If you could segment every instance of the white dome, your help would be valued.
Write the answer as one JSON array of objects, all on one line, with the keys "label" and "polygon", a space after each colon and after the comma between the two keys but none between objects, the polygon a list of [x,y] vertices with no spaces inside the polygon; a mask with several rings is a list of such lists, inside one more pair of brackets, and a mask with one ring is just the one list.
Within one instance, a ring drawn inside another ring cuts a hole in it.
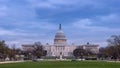
[{"label": "white dome", "polygon": [[60,23],[59,29],[56,34],[54,40],[54,44],[66,44],[66,38],[63,31],[61,29],[61,25]]},{"label": "white dome", "polygon": [[55,38],[56,39],[66,39],[66,38],[62,30],[60,30],[56,33]]}]

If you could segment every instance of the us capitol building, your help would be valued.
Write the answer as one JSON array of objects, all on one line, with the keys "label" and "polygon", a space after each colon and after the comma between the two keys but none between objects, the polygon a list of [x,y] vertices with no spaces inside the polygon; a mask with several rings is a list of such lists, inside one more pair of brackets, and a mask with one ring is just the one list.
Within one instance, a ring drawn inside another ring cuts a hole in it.
[{"label": "us capitol building", "polygon": [[[90,50],[92,52],[97,54],[98,52],[99,54],[99,45],[90,44],[88,43],[84,45],[72,45],[74,44],[69,45],[67,44],[67,40],[65,35],[63,31],[62,30],[61,25],[60,23],[58,31],[56,32],[54,40],[54,44],[50,45],[49,44],[43,45],[43,47],[46,51],[47,49],[47,56],[52,57],[59,57],[61,55],[65,57],[69,57],[73,56],[73,52],[76,48],[81,47],[86,50]],[[29,45],[25,44],[26,45],[22,45],[22,49],[25,51],[34,49],[33,48],[33,45]]]}]

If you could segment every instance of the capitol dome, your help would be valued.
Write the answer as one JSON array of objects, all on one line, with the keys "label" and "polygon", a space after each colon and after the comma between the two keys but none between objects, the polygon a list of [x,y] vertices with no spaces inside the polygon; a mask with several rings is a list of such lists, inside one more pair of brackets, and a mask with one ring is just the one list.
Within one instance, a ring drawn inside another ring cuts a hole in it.
[{"label": "capitol dome", "polygon": [[66,44],[66,38],[63,31],[61,29],[61,23],[59,26],[59,30],[57,32],[55,36],[54,43],[55,44]]}]

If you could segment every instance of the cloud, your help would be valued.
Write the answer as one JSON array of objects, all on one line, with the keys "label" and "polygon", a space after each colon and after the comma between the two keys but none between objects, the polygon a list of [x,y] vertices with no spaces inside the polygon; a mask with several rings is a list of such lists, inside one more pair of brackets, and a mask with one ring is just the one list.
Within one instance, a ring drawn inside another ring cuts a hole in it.
[{"label": "cloud", "polygon": [[[7,44],[9,44],[11,46],[14,44],[19,46],[19,47],[23,44],[29,44],[27,43],[31,44],[37,41],[39,41],[43,43],[44,44],[48,42],[48,43],[52,43],[52,41],[50,41],[53,36],[52,35],[53,32],[51,32],[57,30],[57,27],[53,24],[49,23],[45,22],[47,23],[43,22],[45,23],[33,22],[22,22],[20,23],[15,23],[17,24],[13,23],[12,24],[12,25],[14,29],[10,29],[12,30],[5,28],[7,29],[3,28],[0,28],[0,34],[1,40],[6,40]],[[7,23],[3,23],[7,25],[9,24]],[[19,25],[20,24],[22,25]],[[17,27],[14,27],[15,26]],[[22,28],[23,27],[25,28]]]},{"label": "cloud", "polygon": [[101,16],[100,19],[102,22],[111,23],[119,23],[120,19],[120,15],[118,14],[112,14],[105,16]]},{"label": "cloud", "polygon": [[[107,44],[106,40],[112,35],[120,34],[120,26],[119,28],[120,22],[119,24],[120,19],[118,18],[120,18],[118,14],[111,14],[107,15],[103,15],[103,16],[101,15],[96,17],[90,18],[84,18],[76,19],[76,21],[75,21],[70,25],[74,25],[72,26],[70,26],[68,31],[70,30],[71,33],[69,33],[73,35],[67,36],[71,39],[70,40],[76,43],[80,43],[82,44],[88,42],[98,44],[101,46],[107,46]],[[118,24],[118,28],[117,26]]]},{"label": "cloud", "polygon": [[26,25],[29,24],[28,28],[29,27],[32,28],[36,28],[37,30],[37,28],[41,29],[50,30],[55,30],[56,28],[57,27],[53,24],[49,22],[50,23],[46,22],[30,22],[32,23],[28,22],[30,23],[26,23]]},{"label": "cloud", "polygon": [[42,8],[55,8],[53,5],[46,0],[27,0],[27,2],[31,4],[31,7],[35,8],[39,8],[37,7]]},{"label": "cloud", "polygon": [[90,19],[81,19],[77,21],[78,22],[73,23],[73,26],[82,28],[86,28],[86,26],[88,26],[93,23],[92,22]]},{"label": "cloud", "polygon": [[[119,20],[120,16],[116,14],[109,14],[111,15],[102,16],[98,16],[94,18],[90,18],[86,19],[88,18],[83,19],[79,19],[78,21],[73,23],[74,28],[75,27],[82,28],[95,31],[113,31],[111,32],[115,31],[113,32],[119,32],[120,30],[120,28],[115,28],[111,29],[109,26],[109,24],[115,24],[115,22],[118,26],[120,19]],[[115,27],[117,25],[112,25],[112,27]],[[104,24],[104,27],[103,25],[101,26],[101,24]],[[100,24],[100,25],[96,25],[99,24]]]},{"label": "cloud", "polygon": [[65,32],[65,33],[69,39],[67,39],[77,43],[89,41],[96,43],[104,43],[108,36],[115,34],[120,34],[120,27],[119,29],[120,22],[119,24],[120,18],[119,5],[120,1],[116,0],[99,0],[101,1],[95,0],[76,0],[72,1],[68,0],[13,0],[15,1],[9,0],[0,0],[0,37],[3,39],[7,40],[7,42],[22,44],[23,43],[29,43],[33,41],[43,40],[42,41],[42,42],[46,42],[44,41],[51,42],[52,39],[53,41],[55,31],[57,31],[58,25],[59,24],[61,23]]},{"label": "cloud", "polygon": [[0,18],[3,17],[4,17],[8,14],[7,13],[6,10],[7,12],[7,7],[5,6],[0,6]]},{"label": "cloud", "polygon": [[73,8],[78,7],[84,7],[89,5],[93,6],[97,6],[99,3],[98,4],[96,0],[76,0],[72,1],[68,0],[26,0],[31,4],[32,4],[33,7],[41,8],[45,8],[56,9],[69,8],[71,8],[75,7]]},{"label": "cloud", "polygon": [[20,33],[13,31],[0,28],[0,35],[5,35],[3,36],[7,35],[11,36],[16,35],[26,35],[24,33]]}]

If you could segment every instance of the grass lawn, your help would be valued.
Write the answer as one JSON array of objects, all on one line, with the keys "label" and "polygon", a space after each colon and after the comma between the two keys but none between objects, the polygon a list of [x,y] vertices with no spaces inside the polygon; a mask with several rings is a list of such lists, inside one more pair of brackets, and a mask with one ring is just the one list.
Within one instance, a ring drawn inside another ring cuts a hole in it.
[{"label": "grass lawn", "polygon": [[120,68],[120,63],[114,62],[104,62],[90,61],[42,61],[40,62],[28,62],[14,63],[4,64],[0,64],[0,68]]}]

